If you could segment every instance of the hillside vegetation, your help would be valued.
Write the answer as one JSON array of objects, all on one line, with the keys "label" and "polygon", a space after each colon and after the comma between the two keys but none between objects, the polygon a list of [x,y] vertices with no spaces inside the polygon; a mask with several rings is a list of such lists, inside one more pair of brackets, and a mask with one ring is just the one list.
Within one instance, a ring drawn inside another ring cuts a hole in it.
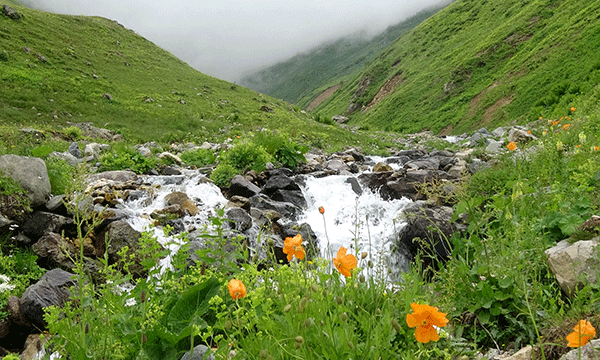
[{"label": "hillside vegetation", "polygon": [[597,50],[600,46],[600,1],[550,0],[517,1],[513,0],[487,1],[462,0],[454,2],[393,43],[358,76],[345,84],[315,110],[324,115],[351,114],[351,122],[373,128],[413,133],[427,128],[441,134],[458,133],[481,127],[494,127],[515,122],[524,123],[541,117],[554,117],[567,116],[569,107],[589,102],[595,108],[600,78],[600,57]]},{"label": "hillside vegetation", "polygon": [[[53,14],[24,7],[13,0],[4,2],[22,14],[23,18],[16,20],[0,15],[0,124],[4,144],[9,143],[5,136],[16,128],[28,126],[46,130],[66,126],[68,122],[91,122],[95,125],[117,131],[130,141],[192,142],[215,141],[251,133],[262,128],[281,131],[310,145],[321,146],[371,143],[368,137],[355,135],[338,128],[317,123],[308,116],[289,104],[201,73],[141,36],[113,21],[98,17],[72,16]],[[0,153],[8,151],[0,146]]]},{"label": "hillside vegetation", "polygon": [[317,95],[328,87],[339,84],[351,79],[360,73],[362,69],[374,59],[398,37],[415,27],[429,17],[436,13],[442,6],[424,10],[408,19],[388,28],[382,33],[372,38],[368,38],[365,33],[351,35],[323,44],[312,50],[295,56],[288,60],[247,75],[242,78],[240,83],[262,93],[297,104],[304,109]]}]

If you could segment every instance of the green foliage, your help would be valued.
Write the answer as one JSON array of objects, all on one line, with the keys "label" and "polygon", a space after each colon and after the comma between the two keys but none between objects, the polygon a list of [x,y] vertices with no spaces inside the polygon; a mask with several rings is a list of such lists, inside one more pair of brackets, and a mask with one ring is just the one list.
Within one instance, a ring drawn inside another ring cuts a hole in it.
[{"label": "green foliage", "polygon": [[83,131],[78,127],[74,126],[68,126],[70,127],[63,128],[61,131],[67,139],[74,140],[80,139],[83,135]]},{"label": "green foliage", "polygon": [[192,166],[200,167],[212,164],[215,162],[216,158],[212,150],[208,149],[197,149],[195,150],[186,151],[179,155],[182,161],[189,165],[194,165]]},{"label": "green foliage", "polygon": [[[293,129],[313,137],[325,130],[309,121],[310,116],[303,112],[293,110],[288,103],[255,92],[249,89],[204,75],[146,39],[110,20],[99,17],[72,16],[49,13],[28,8],[15,2],[12,6],[25,17],[17,24],[3,17],[0,35],[0,49],[9,55],[9,61],[0,61],[0,107],[2,114],[0,153],[13,153],[27,156],[32,148],[38,147],[56,135],[71,141],[82,138],[82,132],[75,126],[64,127],[66,122],[91,122],[94,126],[115,131],[130,141],[142,143],[153,141],[165,143],[181,142],[220,142],[235,135],[252,133],[259,122],[263,128],[288,131]],[[47,137],[34,144],[18,131],[24,127],[48,129]],[[343,129],[329,129],[331,139],[325,146],[337,146],[346,141],[347,135]],[[353,143],[367,145],[371,139],[361,134],[352,134]],[[23,45],[15,42],[15,38],[22,39],[33,51],[29,53],[23,51]],[[260,110],[264,102],[275,111],[275,116]],[[33,52],[44,55],[48,63],[40,62]],[[4,138],[5,130],[15,133],[8,139]],[[107,92],[114,100],[108,101],[101,96]],[[123,72],[124,58],[130,64]]]},{"label": "green foliage", "polygon": [[353,124],[369,125],[373,129],[415,133],[425,130],[459,133],[482,127],[496,127],[514,123],[525,124],[541,116],[558,118],[567,115],[572,103],[580,103],[591,95],[600,79],[600,73],[597,69],[597,55],[591,50],[600,46],[600,39],[596,36],[600,25],[592,20],[600,16],[600,1],[596,0],[582,4],[571,0],[549,5],[547,1],[537,0],[518,5],[512,0],[492,2],[454,1],[431,17],[400,37],[365,66],[359,74],[354,74],[328,99],[314,110],[329,116],[344,114],[352,103],[360,106],[370,104],[381,89],[391,90],[390,80],[401,73],[402,80],[384,98],[368,110],[354,112],[351,116]]},{"label": "green foliage", "polygon": [[108,171],[129,169],[139,174],[142,174],[148,172],[156,166],[156,159],[151,157],[149,158],[145,157],[139,152],[129,147],[124,146],[118,147],[113,145],[112,152],[102,155],[99,160],[100,164],[99,171]]},{"label": "green foliage", "polygon": [[253,170],[259,173],[265,169],[266,163],[271,161],[272,157],[262,146],[249,142],[243,142],[237,144],[225,152],[221,154],[221,162],[225,163],[230,165],[238,171],[242,173],[248,170]]},{"label": "green foliage", "polygon": [[[5,305],[9,296],[15,296],[20,297],[27,287],[28,287],[42,276],[46,270],[40,268],[37,264],[37,256],[30,250],[26,250],[18,249],[9,245],[9,239],[7,234],[0,241],[0,303]],[[8,315],[5,311],[0,311],[0,322]]]},{"label": "green foliage", "polygon": [[53,195],[58,195],[65,194],[66,190],[68,186],[72,181],[75,168],[67,163],[67,161],[61,159],[55,158],[50,158],[45,161],[51,186],[51,190]]},{"label": "green foliage", "polygon": [[297,143],[289,139],[286,135],[268,131],[264,131],[256,134],[252,139],[252,143],[262,146],[278,163],[287,168],[293,169],[301,162],[305,162],[304,154],[308,151],[309,147]]},{"label": "green foliage", "polygon": [[231,165],[225,162],[221,162],[212,172],[210,177],[217,186],[222,187],[228,187],[232,178],[241,172],[235,168]]},{"label": "green foliage", "polygon": [[11,195],[15,194],[20,195],[26,195],[25,191],[16,181],[9,177],[5,177],[2,171],[0,169],[0,193],[4,195]]},{"label": "green foliage", "polygon": [[40,157],[40,158],[48,156],[48,155],[54,151],[50,146],[47,145],[43,145],[38,147],[31,149],[31,155],[35,157]]}]

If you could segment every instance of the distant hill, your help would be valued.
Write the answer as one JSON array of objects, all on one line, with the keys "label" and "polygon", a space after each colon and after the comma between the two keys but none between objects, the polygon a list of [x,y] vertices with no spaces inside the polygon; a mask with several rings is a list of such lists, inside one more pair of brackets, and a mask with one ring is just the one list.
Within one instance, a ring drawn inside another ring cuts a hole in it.
[{"label": "distant hill", "polygon": [[389,27],[382,33],[369,39],[366,34],[361,32],[343,37],[337,40],[323,44],[310,51],[297,55],[290,59],[264,69],[249,74],[240,79],[240,84],[265,94],[297,104],[304,109],[321,92],[327,88],[341,83],[354,77],[396,39],[422,22],[440,10],[444,6],[439,6],[424,10],[404,21]]},{"label": "distant hill", "polygon": [[342,129],[318,123],[305,113],[285,102],[201,73],[163,49],[114,21],[98,17],[59,15],[28,8],[13,0],[3,1],[23,15],[22,19],[14,20],[0,13],[0,134],[15,128],[29,126],[48,130],[67,125],[68,122],[91,122],[98,126],[118,131],[132,141],[217,141],[236,136],[244,137],[253,131],[264,129],[279,130],[310,145],[341,144],[372,141],[367,136],[352,134]]},{"label": "distant hill", "polygon": [[570,106],[598,106],[600,75],[600,0],[579,1],[573,0],[532,0],[528,1],[502,0],[491,1],[457,0],[398,39],[374,60],[357,76],[347,82],[315,110],[323,116],[342,114],[351,116],[350,124],[356,124],[373,129],[413,132],[428,129],[441,134],[458,133],[481,127],[494,127],[511,123],[522,123],[544,117],[570,115]]}]

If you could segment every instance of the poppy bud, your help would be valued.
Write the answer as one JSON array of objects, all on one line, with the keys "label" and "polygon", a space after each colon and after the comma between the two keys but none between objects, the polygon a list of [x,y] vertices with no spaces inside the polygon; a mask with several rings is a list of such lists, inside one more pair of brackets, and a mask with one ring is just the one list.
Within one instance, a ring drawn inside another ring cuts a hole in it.
[{"label": "poppy bud", "polygon": [[269,354],[267,350],[266,349],[262,349],[259,354],[259,357],[262,359],[267,359],[267,358]]},{"label": "poppy bud", "polygon": [[381,315],[382,313],[381,309],[377,308],[376,311],[376,315]]},{"label": "poppy bud", "polygon": [[258,254],[254,254],[252,258],[252,262],[256,263],[258,260],[259,259]]},{"label": "poppy bud", "polygon": [[145,303],[147,299],[146,297],[146,293],[143,289],[140,295],[140,299],[141,303]]},{"label": "poppy bud", "polygon": [[348,342],[347,344],[350,349],[354,349],[354,345],[353,345],[352,341],[348,341]]},{"label": "poppy bud", "polygon": [[227,330],[231,330],[232,326],[232,322],[229,320],[227,320],[224,325],[225,329]]},{"label": "poppy bud", "polygon": [[147,338],[145,333],[143,333],[142,336],[142,343],[146,343],[147,342]]},{"label": "poppy bud", "polygon": [[85,332],[86,334],[89,333],[89,323],[86,323],[85,326]]},{"label": "poppy bud", "polygon": [[318,292],[319,288],[316,284],[312,284],[311,287],[311,288],[314,293]]},{"label": "poppy bud", "polygon": [[313,325],[313,321],[312,318],[307,318],[304,322],[304,326],[308,328],[309,327]]},{"label": "poppy bud", "polygon": [[318,209],[321,214],[324,214],[325,210],[324,207],[320,206]]},{"label": "poppy bud", "polygon": [[327,297],[328,296],[328,292],[325,288],[322,293],[323,297]]},{"label": "poppy bud", "polygon": [[234,322],[233,322],[236,327],[240,327],[244,324],[243,323],[242,319],[238,319],[240,318],[236,319],[235,318]]},{"label": "poppy bud", "polygon": [[302,298],[300,301],[298,309],[298,313],[303,313],[307,303],[307,299],[306,298]]},{"label": "poppy bud", "polygon": [[267,241],[267,245],[270,247],[273,247],[274,246],[274,242],[272,238],[269,238]]},{"label": "poppy bud", "polygon": [[292,308],[292,305],[291,304],[287,304],[284,308],[284,310],[283,308],[284,312],[288,313]]},{"label": "poppy bud", "polygon": [[373,263],[370,259],[368,262],[368,264],[369,268],[373,268]]},{"label": "poppy bud", "polygon": [[348,320],[348,316],[346,312],[344,312],[339,315],[340,319],[342,322],[346,322]]},{"label": "poppy bud", "polygon": [[368,255],[368,253],[366,252],[362,252],[361,255],[361,259],[365,259]]},{"label": "poppy bud", "polygon": [[367,280],[366,279],[364,275],[365,274],[360,274],[359,279],[360,282],[363,283]]},{"label": "poppy bud", "polygon": [[335,300],[338,305],[342,305],[344,301],[343,297],[341,296],[337,296],[335,299]]},{"label": "poppy bud", "polygon": [[301,336],[296,336],[294,345],[295,349],[299,349],[303,343],[304,341],[303,337]]}]

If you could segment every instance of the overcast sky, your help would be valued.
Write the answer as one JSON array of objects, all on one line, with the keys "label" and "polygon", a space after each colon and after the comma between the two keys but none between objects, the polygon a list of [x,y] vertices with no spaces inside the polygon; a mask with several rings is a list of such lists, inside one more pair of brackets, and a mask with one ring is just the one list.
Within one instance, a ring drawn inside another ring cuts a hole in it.
[{"label": "overcast sky", "polygon": [[415,14],[426,7],[437,4],[442,0],[242,0],[20,0],[24,3],[42,10],[75,15],[96,15],[115,20],[161,47],[169,51],[201,72],[229,81],[237,81],[244,72],[273,64],[323,43],[360,30],[366,30],[374,34]]}]

